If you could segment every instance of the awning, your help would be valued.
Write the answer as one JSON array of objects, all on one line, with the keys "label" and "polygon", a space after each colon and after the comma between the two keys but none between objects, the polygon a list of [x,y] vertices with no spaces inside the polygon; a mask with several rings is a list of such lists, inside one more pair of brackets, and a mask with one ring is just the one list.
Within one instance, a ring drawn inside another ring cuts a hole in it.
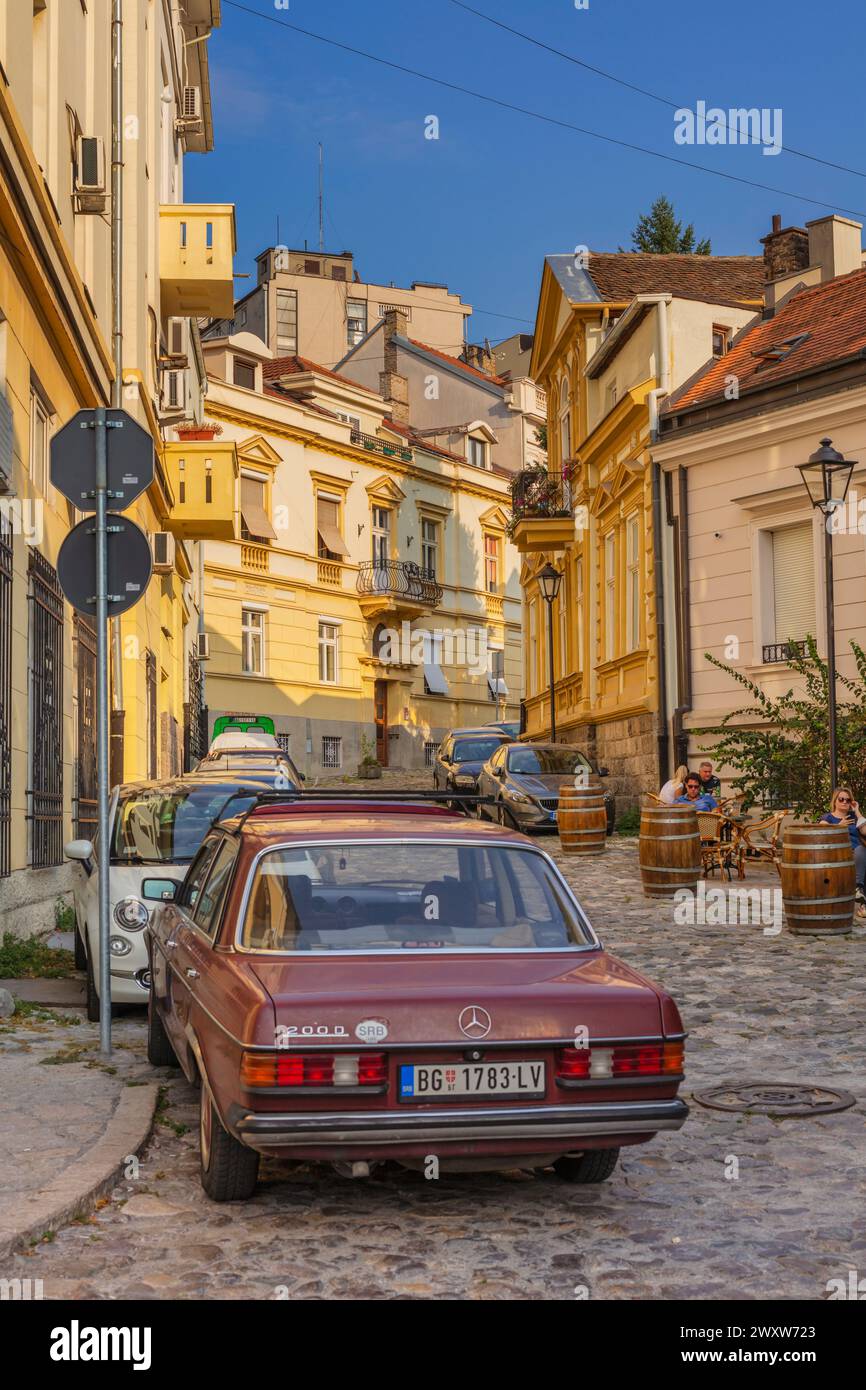
[{"label": "awning", "polygon": [[424,675],[428,693],[447,695],[450,690],[448,682],[440,666],[436,662],[424,663]]},{"label": "awning", "polygon": [[332,554],[347,557],[349,552],[344,540],[337,527],[333,523],[323,520],[320,516],[317,525],[318,536],[326,550]]},{"label": "awning", "polygon": [[242,477],[240,505],[244,524],[249,534],[257,539],[276,539],[277,535],[270,520],[267,515],[262,504],[264,492],[263,486],[256,480]]},{"label": "awning", "polygon": [[503,696],[507,697],[510,693],[504,678],[488,675],[488,684],[491,694],[494,698],[498,696]]}]

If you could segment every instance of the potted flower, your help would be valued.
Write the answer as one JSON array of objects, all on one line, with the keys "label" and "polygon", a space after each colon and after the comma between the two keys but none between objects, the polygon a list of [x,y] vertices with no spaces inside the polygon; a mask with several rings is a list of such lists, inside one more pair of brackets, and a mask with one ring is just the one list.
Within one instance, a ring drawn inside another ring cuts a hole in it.
[{"label": "potted flower", "polygon": [[180,439],[191,441],[210,441],[222,434],[222,425],[209,421],[204,421],[200,424],[189,422],[183,423],[176,426],[177,433]]},{"label": "potted flower", "polygon": [[382,768],[376,757],[374,745],[366,734],[361,734],[361,759],[357,769],[357,778],[362,779],[379,779],[382,775]]}]

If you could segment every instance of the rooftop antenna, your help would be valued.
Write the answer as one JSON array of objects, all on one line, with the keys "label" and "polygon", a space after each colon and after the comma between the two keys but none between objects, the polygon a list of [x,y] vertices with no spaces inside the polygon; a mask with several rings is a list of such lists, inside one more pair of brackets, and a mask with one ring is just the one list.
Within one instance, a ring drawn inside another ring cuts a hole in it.
[{"label": "rooftop antenna", "polygon": [[324,251],[324,215],[323,192],[323,144],[319,142],[318,149],[319,153],[318,174],[318,199],[319,221],[319,249],[320,253]]}]

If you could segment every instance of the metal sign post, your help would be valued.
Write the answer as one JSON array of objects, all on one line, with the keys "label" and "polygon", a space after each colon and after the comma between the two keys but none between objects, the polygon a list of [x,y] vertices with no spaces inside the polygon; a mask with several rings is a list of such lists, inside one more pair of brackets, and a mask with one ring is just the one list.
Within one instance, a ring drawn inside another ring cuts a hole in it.
[{"label": "metal sign post", "polygon": [[100,1051],[107,1056],[111,1054],[110,912],[109,879],[110,860],[108,807],[109,803],[109,734],[110,720],[108,654],[108,560],[107,537],[107,424],[105,407],[95,410],[96,592],[97,680],[96,702],[97,714],[98,853],[99,979],[100,1009]]},{"label": "metal sign post", "polygon": [[154,480],[154,453],[152,437],[122,409],[101,407],[78,412],[52,440],[50,474],[53,485],[79,510],[96,513],[73,528],[62,542],[57,562],[59,583],[71,606],[95,619],[97,650],[96,708],[97,740],[99,973],[97,986],[100,1002],[100,1048],[104,1057],[111,1054],[109,771],[110,714],[108,618],[118,616],[142,598],[153,570],[148,537],[133,522],[109,509],[109,501],[117,507],[129,507]]}]

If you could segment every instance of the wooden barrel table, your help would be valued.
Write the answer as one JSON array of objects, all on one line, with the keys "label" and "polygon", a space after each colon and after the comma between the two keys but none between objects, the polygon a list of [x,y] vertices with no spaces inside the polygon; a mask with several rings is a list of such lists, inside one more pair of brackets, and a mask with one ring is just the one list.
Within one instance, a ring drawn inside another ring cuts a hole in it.
[{"label": "wooden barrel table", "polygon": [[562,849],[565,853],[588,855],[603,853],[606,849],[607,831],[607,819],[602,786],[591,782],[585,787],[563,786],[560,792],[557,815],[557,821]]},{"label": "wooden barrel table", "polygon": [[678,890],[684,888],[695,892],[701,873],[701,845],[696,813],[692,806],[650,804],[641,810],[639,849],[639,860],[644,894],[652,898],[672,898]]},{"label": "wooden barrel table", "polygon": [[789,930],[793,933],[825,936],[849,933],[853,925],[856,880],[853,854],[847,827],[824,824],[792,825],[784,833],[780,870],[783,902]]}]

